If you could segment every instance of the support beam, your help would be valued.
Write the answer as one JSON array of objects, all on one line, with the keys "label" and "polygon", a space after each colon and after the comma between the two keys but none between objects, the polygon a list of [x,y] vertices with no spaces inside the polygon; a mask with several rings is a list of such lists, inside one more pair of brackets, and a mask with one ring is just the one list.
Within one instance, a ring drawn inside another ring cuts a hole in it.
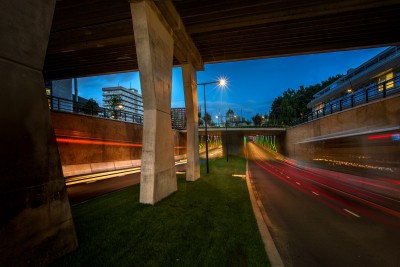
[{"label": "support beam", "polygon": [[78,247],[68,199],[54,132],[51,122],[49,109],[45,91],[42,71],[56,0],[39,1],[33,0],[16,0],[14,1],[2,1],[0,11],[0,78],[2,85],[0,92],[0,119],[1,123],[0,158],[0,266],[45,266],[56,258],[68,253]]},{"label": "support beam", "polygon": [[133,26],[143,99],[144,114],[143,137],[142,162],[140,192],[140,202],[147,204],[154,204],[177,190],[177,185],[174,161],[174,153],[173,134],[171,126],[171,98],[172,76],[173,54],[174,44],[171,31],[162,23],[162,19],[153,2],[144,0],[140,1],[135,0],[130,3],[131,7]]},{"label": "support beam", "polygon": [[172,1],[154,1],[155,5],[157,6],[160,13],[164,19],[163,22],[165,23],[172,29],[174,41],[174,55],[177,60],[182,64],[189,63],[193,65],[196,70],[204,70],[204,64],[201,56],[197,48],[192,39],[186,30],[183,22]]},{"label": "support beam", "polygon": [[200,178],[199,148],[198,121],[198,105],[197,88],[197,84],[196,73],[194,67],[189,63],[182,65],[182,74],[184,86],[185,104],[186,108],[187,128],[187,156],[186,179],[188,181],[194,181]]}]

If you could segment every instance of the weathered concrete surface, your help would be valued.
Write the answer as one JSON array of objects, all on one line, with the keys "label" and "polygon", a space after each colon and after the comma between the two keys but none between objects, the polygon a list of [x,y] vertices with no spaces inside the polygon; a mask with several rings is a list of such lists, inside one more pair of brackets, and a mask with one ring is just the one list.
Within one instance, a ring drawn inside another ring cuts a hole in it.
[{"label": "weathered concrete surface", "polygon": [[[383,140],[379,142],[368,140],[366,134],[362,136],[352,136],[356,133],[360,133],[399,127],[400,125],[400,96],[392,96],[392,97],[327,116],[317,120],[288,129],[286,133],[286,153],[289,157],[305,161],[311,161],[323,158],[351,162],[359,164],[373,164],[375,161],[377,165],[396,165],[396,159],[400,153],[399,146],[389,140],[387,141]],[[350,137],[314,142],[303,142],[316,137],[335,136],[348,136]]]},{"label": "weathered concrete surface", "polygon": [[188,63],[182,65],[182,74],[184,87],[185,103],[186,108],[187,128],[187,156],[186,179],[188,181],[194,181],[200,178],[199,146],[198,125],[198,107],[197,86],[197,82],[196,73],[192,65]]},{"label": "weathered concrete surface", "polygon": [[[142,138],[143,126],[131,123],[76,114],[52,111],[51,116],[57,138],[66,138],[72,140],[79,140],[88,141],[87,144],[67,143],[58,142],[58,147],[60,154],[62,165],[69,165],[104,162],[131,160],[141,158],[142,151]],[[99,141],[101,144],[94,144],[90,141]]]},{"label": "weathered concrete surface", "polygon": [[[72,141],[87,141],[87,143],[74,143],[58,142],[58,148],[60,155],[64,176],[69,176],[108,170],[116,170],[126,168],[141,166],[142,144],[142,138],[143,126],[141,125],[80,114],[52,111],[51,116],[57,138],[63,138]],[[186,132],[173,131],[174,141],[174,156],[186,155]]]},{"label": "weathered concrete surface", "polygon": [[165,27],[160,16],[151,1],[134,1],[130,3],[131,7],[136,49],[143,95],[144,117],[143,143],[140,194],[140,203],[153,204],[166,197],[177,190],[177,182],[175,172],[173,138],[171,126],[171,98],[172,76],[173,52],[173,39],[171,35],[171,30]]},{"label": "weathered concrete surface", "polygon": [[17,1],[2,1],[0,5],[0,77],[2,84],[0,91],[0,118],[2,125],[0,144],[0,252],[0,266],[27,266],[46,265],[54,259],[71,251],[78,247],[68,199],[66,192],[54,133],[51,123],[42,74],[42,70],[51,24],[55,1],[15,0]]}]

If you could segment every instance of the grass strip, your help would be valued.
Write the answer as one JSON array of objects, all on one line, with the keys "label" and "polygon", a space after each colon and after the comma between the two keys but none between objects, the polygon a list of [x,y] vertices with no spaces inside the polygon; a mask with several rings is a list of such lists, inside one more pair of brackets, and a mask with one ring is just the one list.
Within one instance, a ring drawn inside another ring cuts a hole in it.
[{"label": "grass strip", "polygon": [[53,266],[269,266],[253,213],[245,181],[237,177],[232,177],[232,174],[245,174],[245,159],[231,156],[228,162],[221,158],[210,161],[210,174],[206,174],[202,165],[202,178],[194,182],[186,182],[184,175],[178,175],[178,191],[162,201],[153,206],[139,203],[139,186],[134,186],[103,196],[73,207],[72,211],[79,243],[79,248],[74,252],[56,261]]}]

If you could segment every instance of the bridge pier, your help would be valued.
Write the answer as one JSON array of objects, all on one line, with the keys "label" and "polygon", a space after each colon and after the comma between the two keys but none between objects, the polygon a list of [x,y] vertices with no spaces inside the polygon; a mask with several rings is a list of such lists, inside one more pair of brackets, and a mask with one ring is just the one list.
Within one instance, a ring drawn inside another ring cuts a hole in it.
[{"label": "bridge pier", "polygon": [[73,250],[78,247],[68,199],[54,132],[51,122],[50,113],[45,91],[42,72],[55,4],[55,0],[44,1],[28,0],[2,1],[0,12],[0,34],[1,38],[0,55],[0,77],[3,87],[0,91],[0,115],[1,119],[0,160],[0,266],[37,266],[47,265],[56,258]]},{"label": "bridge pier", "polygon": [[188,181],[194,181],[200,178],[199,146],[198,127],[198,108],[197,85],[196,73],[192,64],[188,63],[182,65],[182,74],[184,86],[185,104],[186,108],[187,128],[187,156],[186,179]]},{"label": "bridge pier", "polygon": [[173,135],[171,124],[171,97],[173,57],[174,41],[172,35],[172,31],[164,24],[152,1],[136,0],[130,3],[131,7],[133,26],[143,99],[144,114],[143,135],[142,162],[140,192],[140,202],[147,204],[154,204],[177,190],[177,183],[175,171]]}]

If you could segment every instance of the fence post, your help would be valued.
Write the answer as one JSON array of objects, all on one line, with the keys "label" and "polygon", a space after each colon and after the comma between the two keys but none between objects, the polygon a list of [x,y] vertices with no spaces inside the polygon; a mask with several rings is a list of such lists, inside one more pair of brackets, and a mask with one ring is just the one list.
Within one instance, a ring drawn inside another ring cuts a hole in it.
[{"label": "fence post", "polygon": [[60,109],[60,98],[57,97],[57,105],[59,111]]},{"label": "fence post", "polygon": [[369,89],[366,89],[365,94],[366,94],[365,99],[366,99],[366,103],[368,103],[369,99],[368,98]]},{"label": "fence post", "polygon": [[352,94],[351,97],[351,107],[354,107],[354,94]]},{"label": "fence post", "polygon": [[330,104],[330,112],[332,115],[333,111],[333,104]]},{"label": "fence post", "polygon": [[383,98],[386,98],[386,83],[387,82],[383,83]]},{"label": "fence post", "polygon": [[342,100],[343,99],[339,100],[339,108],[341,112],[342,110]]}]

